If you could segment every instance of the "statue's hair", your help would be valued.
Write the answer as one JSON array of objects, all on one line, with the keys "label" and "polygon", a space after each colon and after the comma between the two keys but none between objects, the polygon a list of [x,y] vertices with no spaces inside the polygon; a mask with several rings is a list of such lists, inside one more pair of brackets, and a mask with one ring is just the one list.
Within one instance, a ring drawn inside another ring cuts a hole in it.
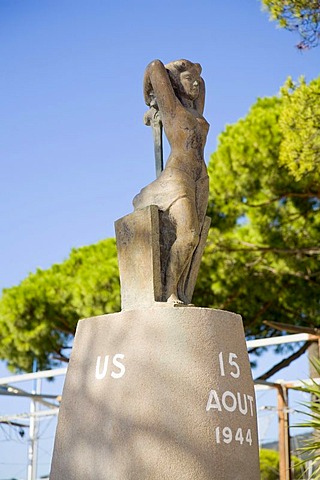
[{"label": "statue's hair", "polygon": [[170,80],[175,91],[177,94],[181,90],[180,73],[186,71],[190,68],[194,68],[195,67],[198,71],[200,76],[202,69],[201,65],[198,63],[194,63],[184,59],[179,59],[181,60],[174,61],[164,65],[168,72]]}]

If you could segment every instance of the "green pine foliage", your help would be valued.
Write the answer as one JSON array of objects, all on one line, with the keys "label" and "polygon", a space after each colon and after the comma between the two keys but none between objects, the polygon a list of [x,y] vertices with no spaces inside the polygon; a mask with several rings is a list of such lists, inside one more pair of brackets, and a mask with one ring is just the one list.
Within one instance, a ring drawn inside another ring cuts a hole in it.
[{"label": "green pine foliage", "polygon": [[299,83],[294,83],[290,77],[282,90],[282,94],[285,100],[280,119],[280,126],[283,136],[280,151],[280,164],[285,165],[297,181],[303,182],[304,188],[311,197],[319,191],[320,175],[320,77],[307,84],[302,77]]},{"label": "green pine foliage", "polygon": [[260,449],[260,480],[279,480],[279,453],[273,450]]},{"label": "green pine foliage", "polygon": [[273,450],[264,449],[260,449],[260,480],[279,480],[279,453]]},{"label": "green pine foliage", "polygon": [[320,0],[261,0],[264,8],[269,12],[271,20],[277,21],[280,27],[288,29],[290,31],[297,31],[300,35],[301,41],[297,46],[301,49],[309,48],[317,46],[319,44],[320,36]]},{"label": "green pine foliage", "polygon": [[267,320],[303,325],[320,325],[320,307],[319,303],[320,277],[319,259],[320,251],[320,202],[319,153],[314,147],[315,138],[320,132],[320,123],[312,129],[306,126],[311,138],[310,142],[304,141],[304,155],[299,157],[299,167],[291,162],[291,152],[300,149],[300,133],[296,129],[294,141],[291,126],[292,118],[288,111],[300,108],[301,95],[310,106],[309,116],[316,117],[320,112],[320,105],[317,88],[320,83],[319,79],[308,85],[303,83],[292,91],[287,86],[279,97],[258,99],[246,117],[227,127],[220,137],[217,150],[212,156],[209,164],[210,186],[209,214],[212,218],[212,225],[194,300],[197,304],[239,312],[243,315],[247,335],[262,337],[274,333],[261,322]]},{"label": "green pine foliage", "polygon": [[53,266],[47,270],[39,270],[35,273],[30,274],[19,286],[4,290],[0,305],[0,358],[8,361],[8,365],[11,369],[31,371],[34,357],[38,360],[39,370],[55,366],[55,358],[59,359],[69,352],[62,349],[69,345],[79,319],[106,313],[111,313],[120,310],[120,292],[115,240],[108,239],[90,246],[72,250],[69,258],[64,262]]},{"label": "green pine foliage", "polygon": [[[277,451],[266,449],[260,449],[260,480],[279,480],[279,454]],[[293,473],[293,480],[301,478],[301,468],[298,466],[296,466],[299,462],[299,458],[292,456],[291,462],[295,465]]]}]

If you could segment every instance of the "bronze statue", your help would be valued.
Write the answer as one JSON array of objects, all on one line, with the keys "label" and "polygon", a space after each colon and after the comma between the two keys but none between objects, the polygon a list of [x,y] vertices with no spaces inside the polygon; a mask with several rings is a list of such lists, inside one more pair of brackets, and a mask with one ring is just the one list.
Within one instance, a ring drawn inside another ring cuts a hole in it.
[{"label": "bronze statue", "polygon": [[146,68],[144,80],[144,95],[146,104],[158,113],[171,148],[170,154],[165,167],[157,179],[143,189],[133,200],[135,210],[151,205],[156,205],[160,212],[160,238],[162,282],[164,286],[163,300],[174,303],[188,303],[188,295],[186,295],[186,284],[195,252],[199,243],[208,201],[208,178],[204,155],[204,148],[209,126],[203,116],[205,93],[205,86],[201,74],[201,65],[182,59],[165,65],[159,60],[152,61]]}]

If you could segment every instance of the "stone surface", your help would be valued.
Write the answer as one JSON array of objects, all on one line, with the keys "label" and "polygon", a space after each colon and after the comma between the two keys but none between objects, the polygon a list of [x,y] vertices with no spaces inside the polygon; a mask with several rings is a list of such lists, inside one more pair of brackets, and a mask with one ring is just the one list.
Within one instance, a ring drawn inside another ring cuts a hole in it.
[{"label": "stone surface", "polygon": [[120,274],[121,292],[121,306],[122,310],[137,308],[139,304],[141,308],[150,306],[156,301],[162,301],[162,292],[160,258],[159,227],[159,215],[157,206],[150,206],[120,219],[115,222],[115,227],[117,243],[118,261]]},{"label": "stone surface", "polygon": [[[201,241],[201,235],[204,231],[205,215],[208,202],[209,185],[206,165],[204,161],[204,148],[209,126],[203,116],[205,93],[205,86],[201,74],[201,65],[185,60],[178,60],[165,65],[159,60],[155,60],[147,66],[144,79],[144,94],[146,103],[151,109],[145,116],[145,123],[156,128],[152,119],[157,118],[157,122],[162,126],[167,137],[171,151],[165,167],[156,180],[144,187],[132,202],[136,211],[155,204],[161,213],[159,218],[160,240],[160,258],[162,270],[161,280],[164,293],[164,301],[187,303],[191,301],[187,293],[187,284],[186,279],[190,277],[190,272],[193,268],[194,253]],[[157,128],[155,149],[158,164],[161,163],[161,141]]]},{"label": "stone surface", "polygon": [[258,462],[258,446],[253,382],[245,342],[241,317],[228,312],[190,307],[168,307],[129,311],[83,320],[79,322],[65,384],[60,412],[50,480],[258,480],[260,476]]},{"label": "stone surface", "polygon": [[[127,310],[152,306],[157,302],[166,302],[164,282],[166,267],[166,260],[165,233],[159,231],[159,224],[162,214],[155,205],[151,205],[126,216],[116,221],[115,226],[121,289],[121,310]],[[199,242],[193,254],[190,268],[184,272],[181,282],[183,286],[185,303],[191,303],[203,252],[205,245],[210,224],[210,218],[206,216],[200,236]]]}]

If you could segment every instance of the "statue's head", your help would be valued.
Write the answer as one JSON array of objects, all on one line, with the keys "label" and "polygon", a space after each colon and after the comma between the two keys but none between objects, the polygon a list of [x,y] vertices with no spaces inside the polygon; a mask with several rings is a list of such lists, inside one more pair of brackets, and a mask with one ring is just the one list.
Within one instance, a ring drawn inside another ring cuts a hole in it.
[{"label": "statue's head", "polygon": [[191,100],[195,100],[199,94],[200,81],[200,77],[202,69],[200,64],[191,62],[184,59],[171,62],[165,66],[168,72],[172,85],[177,96],[179,97],[183,96]]}]

